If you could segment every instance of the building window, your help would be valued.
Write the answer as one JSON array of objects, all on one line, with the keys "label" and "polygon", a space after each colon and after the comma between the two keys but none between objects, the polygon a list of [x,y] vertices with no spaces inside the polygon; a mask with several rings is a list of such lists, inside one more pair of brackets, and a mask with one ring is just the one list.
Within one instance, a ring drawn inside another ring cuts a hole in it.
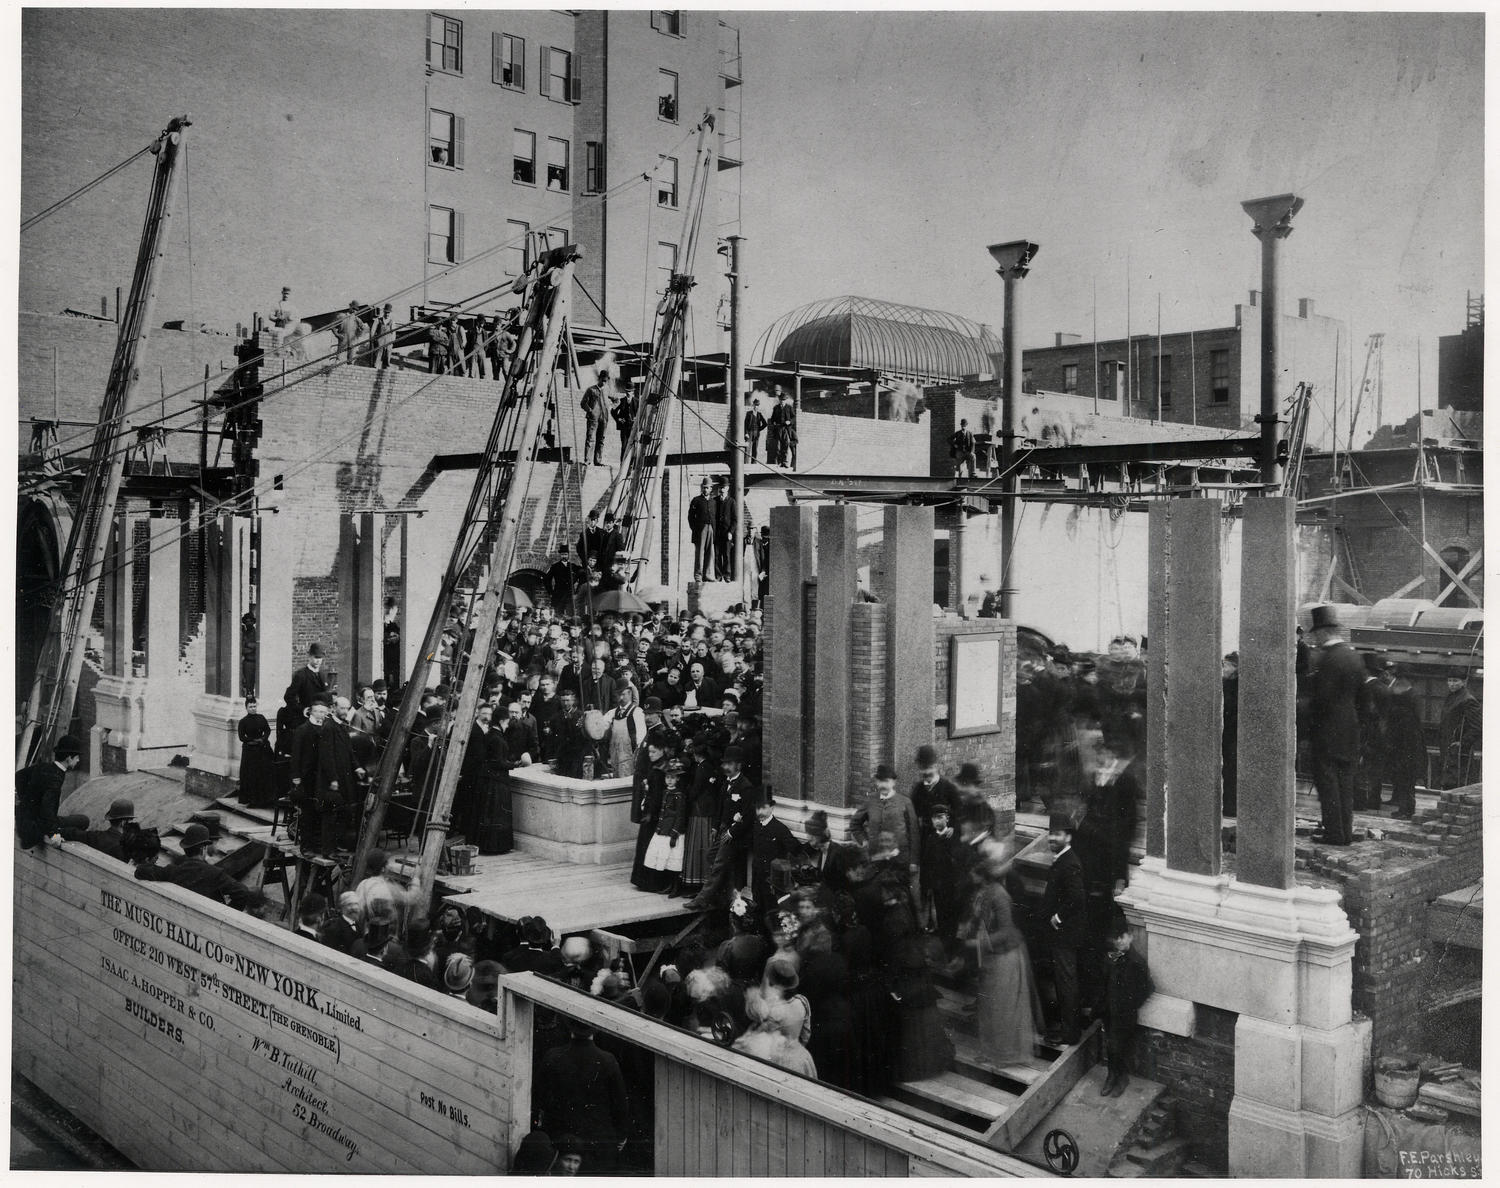
[{"label": "building window", "polygon": [[651,27],[660,32],[672,36],[682,36],[681,29],[681,10],[653,10],[651,14]]},{"label": "building window", "polygon": [[658,242],[657,247],[657,259],[658,281],[656,293],[661,294],[667,291],[671,278],[677,267],[677,245],[666,242]]},{"label": "building window", "polygon": [[602,142],[586,142],[586,166],[585,191],[589,193],[601,193],[605,188],[604,149]]},{"label": "building window", "polygon": [[450,113],[436,109],[429,109],[429,160],[432,165],[462,169],[463,160],[464,120]]},{"label": "building window", "polygon": [[548,158],[546,174],[546,190],[566,193],[570,187],[570,148],[568,140],[552,137],[548,137]]},{"label": "building window", "polygon": [[659,70],[658,107],[658,118],[675,124],[678,120],[678,108],[679,98],[678,93],[679,81],[677,73],[665,70]]},{"label": "building window", "polygon": [[519,37],[495,32],[493,39],[492,79],[494,83],[513,89],[525,90],[525,40]]},{"label": "building window", "polygon": [[579,83],[572,70],[572,54],[568,51],[552,47],[543,47],[541,51],[540,92],[543,96],[559,102],[579,102]]},{"label": "building window", "polygon": [[1099,393],[1101,398],[1109,400],[1118,400],[1123,386],[1124,374],[1123,362],[1116,360],[1107,360],[1102,363],[1101,368],[1103,380],[1102,387]]},{"label": "building window", "polygon": [[1063,364],[1063,392],[1068,393],[1076,393],[1078,389],[1078,364]]},{"label": "building window", "polygon": [[455,74],[462,74],[462,22],[436,13],[429,13],[427,48],[427,64],[433,69]]},{"label": "building window", "polygon": [[1171,406],[1172,400],[1171,382],[1172,378],[1172,357],[1168,355],[1153,356],[1154,368],[1152,398],[1159,397],[1160,404],[1163,408]]},{"label": "building window", "polygon": [[1230,366],[1228,349],[1212,349],[1210,353],[1210,367],[1212,398],[1213,403],[1228,403],[1230,396]]},{"label": "building window", "polygon": [[536,139],[534,133],[520,129],[514,129],[513,163],[513,182],[534,185],[536,181]]},{"label": "building window", "polygon": [[570,233],[567,228],[553,227],[547,229],[548,243],[549,248],[555,248],[564,246],[571,242]]},{"label": "building window", "polygon": [[527,239],[530,226],[526,223],[513,220],[506,220],[506,246],[504,252],[504,276],[513,278],[521,276],[525,272]]},{"label": "building window", "polygon": [[430,206],[429,212],[428,259],[434,263],[448,264],[460,262],[463,257],[463,215],[449,208]]},{"label": "building window", "polygon": [[659,206],[675,208],[678,206],[678,162],[675,158],[661,157],[657,173],[657,202]]}]

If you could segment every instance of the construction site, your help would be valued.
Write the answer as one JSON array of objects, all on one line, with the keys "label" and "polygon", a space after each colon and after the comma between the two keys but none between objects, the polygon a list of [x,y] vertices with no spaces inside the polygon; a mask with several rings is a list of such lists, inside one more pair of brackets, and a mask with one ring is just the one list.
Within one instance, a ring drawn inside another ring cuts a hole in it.
[{"label": "construction site", "polygon": [[[129,284],[99,312],[22,306],[16,606],[18,829],[43,774],[57,785],[38,837],[15,852],[13,1165],[37,1132],[76,1161],[145,1171],[491,1173],[530,1170],[524,1151],[556,1113],[552,1046],[594,1034],[633,1095],[628,1135],[582,1142],[584,1174],[1374,1178],[1441,1166],[1445,1175],[1478,1176],[1482,999],[1483,297],[1470,295],[1461,332],[1440,340],[1437,396],[1404,425],[1388,424],[1383,334],[1363,342],[1280,284],[1305,200],[1297,192],[1241,201],[1257,284],[1233,324],[1171,342],[1158,333],[1029,347],[1028,302],[1047,280],[1045,243],[1012,238],[989,246],[1002,331],[936,310],[859,297],[823,298],[741,338],[755,243],[721,233],[727,174],[738,188],[740,33],[716,14],[636,13],[630,33],[580,20],[570,51],[550,31],[538,67],[584,127],[595,99],[576,90],[595,54],[619,63],[639,36],[685,56],[661,71],[645,236],[669,236],[653,295],[620,278],[598,216],[575,208],[572,230],[513,222],[485,251],[432,245],[419,282],[300,315],[284,290],[218,332],[162,316],[188,144],[217,135],[190,112],[169,119],[130,159],[21,224],[60,227],[93,185],[141,159],[152,170]],[[957,784],[953,836],[995,841],[1038,997],[1021,1056],[995,1057],[982,970],[935,952],[941,907],[908,882],[879,906],[901,911],[928,947],[911,967],[882,955],[867,983],[902,1004],[901,1049],[915,1060],[880,1079],[793,1068],[702,1026],[652,1011],[646,986],[683,982],[744,931],[732,905],[772,890],[783,913],[824,898],[822,864],[846,847],[853,904],[882,861],[871,782],[930,789],[929,769]],[[730,898],[711,903],[731,825],[706,849],[708,875],[681,897],[641,877],[658,766],[670,792],[682,767],[654,757],[663,706],[642,662],[672,635],[730,658],[687,706],[701,727],[755,749],[752,804],[787,835],[779,867],[747,841]],[[1089,687],[1083,719],[1130,770],[1114,834],[1121,877],[1097,893],[1113,939],[1150,968],[1120,1047],[1119,1015],[1094,1005],[1070,1015],[1068,970],[1050,934],[1066,836],[1097,822],[1101,763],[1078,740],[1048,751],[1052,679]],[[495,943],[493,999],[430,987],[298,935],[310,901],[336,921],[342,898],[380,866],[423,927],[453,910],[466,937]],[[1363,677],[1356,796],[1340,841],[1313,720],[1324,647],[1342,641]],[[543,684],[574,694],[581,768],[537,738],[490,772],[489,719]],[[379,687],[379,729],[336,725],[357,751],[358,781],[334,798],[297,787],[324,720],[348,723]],[[457,86],[464,21],[429,13],[425,87]],[[566,665],[568,627],[630,687],[615,716]],[[159,846],[123,865],[83,831],[108,817],[154,830]],[[536,965],[514,966],[496,937],[556,955],[587,952],[594,989]],[[429,125],[426,176],[463,164],[463,121]],[[525,40],[494,32],[494,87],[524,90]],[[1399,773],[1387,703],[1402,696],[1415,740]],[[210,865],[235,906],[171,872]],[[555,665],[518,641],[562,627]],[[700,350],[697,325],[721,323],[726,350]],[[694,78],[713,94],[689,121]]]}]

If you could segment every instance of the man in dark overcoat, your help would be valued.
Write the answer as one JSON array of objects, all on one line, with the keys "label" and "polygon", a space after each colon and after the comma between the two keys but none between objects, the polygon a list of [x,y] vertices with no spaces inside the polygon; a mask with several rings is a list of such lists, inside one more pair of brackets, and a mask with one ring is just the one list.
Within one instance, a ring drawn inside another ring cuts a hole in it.
[{"label": "man in dark overcoat", "polygon": [[1080,999],[1079,956],[1087,943],[1087,896],[1081,861],[1072,847],[1074,826],[1071,815],[1055,813],[1050,816],[1048,842],[1055,858],[1048,873],[1041,906],[1042,932],[1047,938],[1053,961],[1053,973],[1059,1017],[1054,1031],[1049,1031],[1048,1039],[1068,1046],[1076,1043],[1080,1037],[1079,1016]]},{"label": "man in dark overcoat", "polygon": [[[16,785],[16,828],[22,849],[30,849],[45,840],[58,845],[77,822],[59,821],[58,810],[67,773],[76,769],[81,761],[81,746],[74,736],[65,734],[55,743],[51,759],[31,765],[18,773]],[[87,818],[82,819],[82,828],[87,829]]]},{"label": "man in dark overcoat", "polygon": [[1373,679],[1362,660],[1345,639],[1333,605],[1313,607],[1311,637],[1316,656],[1315,667],[1303,686],[1307,689],[1311,758],[1315,783],[1322,808],[1323,831],[1313,839],[1327,845],[1346,846],[1352,843],[1355,769],[1360,753],[1360,708],[1367,684]]}]

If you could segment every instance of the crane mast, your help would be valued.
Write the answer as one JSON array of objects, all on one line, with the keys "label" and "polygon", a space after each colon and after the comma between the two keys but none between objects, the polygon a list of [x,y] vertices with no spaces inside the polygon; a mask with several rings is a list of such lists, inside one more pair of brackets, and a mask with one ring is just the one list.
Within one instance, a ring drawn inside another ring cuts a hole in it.
[{"label": "crane mast", "polygon": [[[86,643],[111,538],[133,428],[131,424],[155,300],[157,270],[165,250],[167,226],[173,210],[177,173],[189,118],[175,117],[150,148],[156,159],[144,225],[130,291],[124,311],[79,506],[62,559],[48,633],[27,702],[17,745],[17,768],[48,752],[70,722],[81,677]],[[132,542],[120,541],[119,548],[128,549]]]}]

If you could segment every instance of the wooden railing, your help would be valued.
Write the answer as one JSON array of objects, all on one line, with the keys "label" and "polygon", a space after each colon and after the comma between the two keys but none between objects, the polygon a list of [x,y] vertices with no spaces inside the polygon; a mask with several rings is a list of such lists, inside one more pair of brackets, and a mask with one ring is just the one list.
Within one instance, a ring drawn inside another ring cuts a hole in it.
[{"label": "wooden railing", "polygon": [[[1031,1177],[1048,1174],[1043,1168],[899,1114],[874,1103],[713,1044],[652,1019],[529,973],[502,978],[501,1020],[511,1066],[518,1071],[531,1068],[533,1007],[541,1006],[656,1054],[654,1171],[657,1176],[866,1176]],[[526,1075],[517,1075],[511,1092],[509,1133],[518,1140],[529,1128],[532,1088]]]}]

